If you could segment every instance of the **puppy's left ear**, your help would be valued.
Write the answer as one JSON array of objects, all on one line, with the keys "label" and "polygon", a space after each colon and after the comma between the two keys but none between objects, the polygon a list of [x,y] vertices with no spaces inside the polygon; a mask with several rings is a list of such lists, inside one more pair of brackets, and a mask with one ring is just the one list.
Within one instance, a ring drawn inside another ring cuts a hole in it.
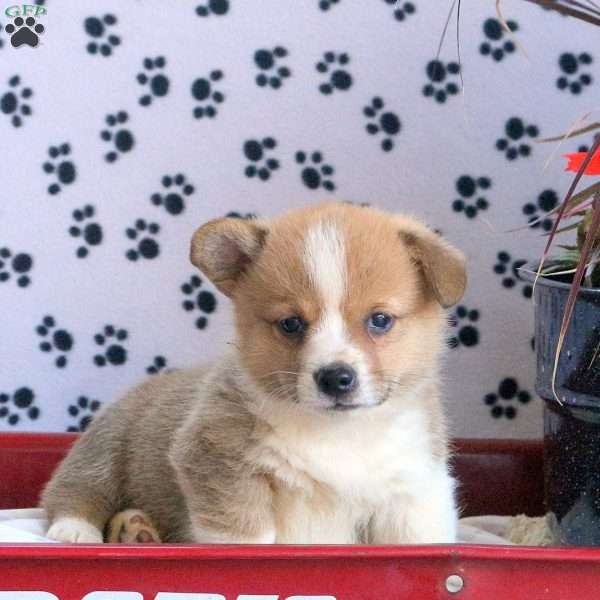
[{"label": "puppy's left ear", "polygon": [[445,308],[455,305],[463,296],[467,283],[465,255],[446,241],[439,235],[418,222],[412,222],[402,225],[400,235],[413,261],[419,266],[428,285],[440,305]]},{"label": "puppy's left ear", "polygon": [[267,236],[268,230],[264,222],[234,218],[224,218],[211,221],[200,227],[194,234],[192,238],[190,252],[190,260],[197,267],[211,280],[214,285],[228,297],[232,296],[239,280],[261,252]]}]

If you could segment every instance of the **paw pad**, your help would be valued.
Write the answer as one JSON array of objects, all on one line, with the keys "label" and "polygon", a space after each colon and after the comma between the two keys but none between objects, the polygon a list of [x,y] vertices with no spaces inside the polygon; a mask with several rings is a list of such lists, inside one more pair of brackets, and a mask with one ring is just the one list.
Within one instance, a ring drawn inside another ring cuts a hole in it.
[{"label": "paw pad", "polygon": [[469,347],[473,347],[479,343],[479,331],[475,324],[480,319],[480,312],[476,309],[468,309],[465,305],[461,305],[456,308],[455,313],[450,316],[450,326],[457,329],[457,333],[449,338],[448,343],[451,348],[455,348],[460,346]]},{"label": "paw pad", "polygon": [[[516,47],[513,41],[509,39],[505,39],[508,34],[498,19],[494,18],[488,18],[483,24],[483,31],[487,41],[482,42],[480,46],[480,54],[484,56],[489,56],[498,62],[504,59],[506,55],[513,53]],[[518,24],[512,20],[505,22],[513,33],[518,30]]]},{"label": "paw pad", "polygon": [[269,179],[272,172],[279,168],[280,165],[278,160],[272,157],[267,156],[267,151],[273,150],[277,145],[276,139],[270,137],[266,137],[261,140],[253,139],[247,140],[243,146],[243,152],[245,156],[251,163],[245,167],[245,175],[250,178],[256,177],[264,181]]},{"label": "paw pad", "polygon": [[323,156],[321,152],[316,151],[310,154],[303,151],[298,151],[295,156],[296,162],[302,167],[300,176],[303,182],[306,187],[313,190],[322,188],[328,191],[335,191],[335,184],[331,178],[334,172],[334,167],[323,162]]},{"label": "paw pad", "polygon": [[254,54],[254,61],[256,65],[261,71],[256,77],[255,80],[258,86],[263,87],[269,86],[274,89],[280,88],[285,79],[291,76],[291,70],[287,66],[279,64],[280,60],[288,55],[288,51],[281,46],[277,46],[271,50],[265,49],[259,49]]},{"label": "paw pad", "polygon": [[439,103],[444,103],[449,96],[456,95],[459,91],[459,86],[456,80],[460,72],[460,65],[456,62],[450,62],[445,64],[439,60],[432,60],[425,67],[426,74],[429,81],[423,88],[423,95],[434,99]]},{"label": "paw pad", "polygon": [[116,16],[112,14],[107,14],[102,17],[89,17],[84,20],[84,28],[86,32],[93,40],[87,44],[87,52],[93,55],[98,54],[107,57],[111,55],[114,47],[118,46],[121,41],[120,37],[111,32],[113,27],[117,22]]},{"label": "paw pad", "polygon": [[33,17],[30,16],[24,19],[18,15],[10,24],[6,25],[5,30],[11,37],[11,43],[15,48],[25,44],[32,47],[36,47],[39,42],[39,35],[43,34],[45,30],[44,26],[36,21]]},{"label": "paw pad", "polygon": [[487,210],[489,203],[486,197],[482,195],[478,195],[480,191],[489,189],[491,185],[491,180],[487,177],[481,177],[475,178],[468,175],[462,175],[457,180],[455,186],[457,191],[460,195],[460,198],[454,200],[452,207],[455,212],[463,212],[467,218],[471,219],[475,217],[479,211]]},{"label": "paw pad", "polygon": [[75,403],[68,407],[68,413],[72,418],[75,424],[68,426],[67,432],[84,432],[89,426],[96,412],[101,408],[102,404],[100,401],[89,398],[85,396],[80,396]]},{"label": "paw pad", "polygon": [[64,329],[58,329],[55,320],[52,316],[46,315],[36,329],[36,334],[44,339],[39,345],[40,351],[48,353],[58,353],[55,363],[58,368],[64,368],[67,364],[67,355],[72,349],[74,345],[74,340],[72,335]]},{"label": "paw pad", "polygon": [[320,84],[318,88],[322,94],[329,95],[336,91],[346,91],[352,86],[353,82],[352,75],[345,69],[351,60],[347,53],[337,53],[329,51],[323,54],[322,58],[316,65],[316,69],[320,74],[328,75],[328,79]]},{"label": "paw pad", "polygon": [[162,97],[166,96],[169,90],[170,82],[168,78],[163,71],[166,64],[166,59],[162,56],[154,58],[145,58],[143,62],[144,71],[137,74],[136,78],[139,84],[145,87],[149,91],[139,98],[139,104],[143,106],[149,106],[154,98]]},{"label": "paw pad", "polygon": [[73,221],[76,223],[69,228],[69,235],[75,238],[79,238],[82,243],[76,250],[76,256],[79,258],[84,258],[88,256],[90,247],[100,245],[103,239],[103,231],[101,226],[96,222],[91,220],[95,217],[95,208],[90,205],[86,205],[80,209],[75,209],[72,214]]},{"label": "paw pad", "polygon": [[492,417],[497,418],[504,417],[508,419],[514,419],[517,415],[518,410],[516,406],[507,403],[517,401],[521,404],[526,404],[530,402],[532,398],[530,393],[526,390],[520,388],[516,379],[508,377],[500,381],[497,392],[489,393],[484,396],[483,401],[485,405],[490,407],[490,413]]},{"label": "paw pad", "polygon": [[183,174],[177,174],[173,176],[165,175],[162,179],[162,185],[164,189],[164,193],[153,193],[150,199],[155,206],[163,206],[168,213],[175,216],[181,214],[185,209],[185,199],[194,193],[194,189],[193,185],[189,184]]},{"label": "paw pad", "polygon": [[104,141],[113,145],[114,149],[105,154],[105,160],[110,163],[116,160],[120,154],[128,152],[134,147],[135,141],[133,135],[129,129],[122,127],[129,119],[127,112],[120,111],[115,114],[111,114],[107,115],[105,121],[109,128],[101,131],[100,137]]},{"label": "paw pad", "polygon": [[9,248],[5,247],[0,247],[0,283],[8,281],[14,277],[19,287],[26,287],[31,283],[30,272],[33,267],[33,259],[31,255],[26,253],[21,253],[13,254]]},{"label": "paw pad", "polygon": [[385,103],[381,97],[374,97],[371,101],[371,103],[363,108],[363,113],[367,119],[366,131],[371,135],[384,137],[381,141],[381,147],[384,152],[388,152],[392,150],[394,146],[394,137],[399,134],[401,128],[401,122],[396,113],[389,111],[384,111]]},{"label": "paw pad", "polygon": [[194,117],[198,119],[205,117],[212,118],[216,116],[218,111],[216,106],[224,102],[225,98],[224,94],[216,88],[215,84],[223,79],[224,75],[222,71],[217,69],[212,71],[208,76],[196,79],[193,83],[191,89],[192,96],[199,104],[194,108],[193,113]]},{"label": "paw pad", "polygon": [[517,117],[512,117],[506,122],[505,127],[506,138],[499,138],[496,142],[496,147],[499,151],[504,152],[507,160],[512,161],[520,157],[528,157],[531,153],[531,146],[527,143],[527,138],[536,138],[539,133],[538,127],[534,125],[526,125],[522,119]]},{"label": "paw pad", "polygon": [[61,191],[61,185],[70,185],[76,180],[76,168],[73,162],[68,158],[72,152],[69,144],[65,143],[58,146],[52,146],[48,148],[48,154],[49,160],[44,163],[42,167],[45,173],[49,175],[55,175],[56,181],[48,187],[48,193],[54,195]]},{"label": "paw pad", "polygon": [[531,202],[525,204],[522,209],[524,215],[528,218],[528,222],[531,228],[540,228],[547,232],[551,231],[553,224],[553,218],[546,214],[555,209],[559,205],[559,200],[555,191],[551,189],[546,189],[539,194],[535,203]]},{"label": "paw pad", "polygon": [[561,54],[558,61],[559,67],[562,73],[556,80],[556,85],[559,90],[567,90],[576,95],[580,94],[584,89],[592,83],[592,75],[588,72],[580,72],[593,63],[593,57],[586,51],[577,55],[573,53],[567,52]]},{"label": "paw pad", "polygon": [[126,251],[126,256],[129,260],[134,261],[138,260],[139,258],[152,259],[156,258],[160,252],[160,247],[156,240],[154,239],[160,230],[160,226],[156,223],[148,223],[142,219],[138,219],[132,227],[127,228],[125,232],[127,237],[132,240],[136,241],[136,247]]},{"label": "paw pad", "polygon": [[106,325],[102,332],[97,333],[94,337],[95,343],[103,349],[103,353],[94,356],[94,362],[98,367],[103,367],[109,364],[115,366],[123,365],[127,360],[127,351],[123,344],[128,339],[128,333],[126,330],[117,328],[112,325]]},{"label": "paw pad", "polygon": [[198,275],[192,275],[189,280],[180,287],[181,291],[185,297],[182,303],[182,307],[186,312],[190,312],[194,311],[202,313],[196,320],[196,327],[201,330],[206,328],[208,321],[206,315],[212,314],[215,310],[217,305],[216,297],[209,291],[201,289],[202,281]]},{"label": "paw pad", "polygon": [[15,75],[8,80],[9,90],[0,97],[0,111],[4,114],[10,116],[13,127],[19,127],[23,124],[24,118],[30,116],[32,113],[31,105],[27,102],[32,96],[34,92],[28,87],[23,87],[19,76]]}]

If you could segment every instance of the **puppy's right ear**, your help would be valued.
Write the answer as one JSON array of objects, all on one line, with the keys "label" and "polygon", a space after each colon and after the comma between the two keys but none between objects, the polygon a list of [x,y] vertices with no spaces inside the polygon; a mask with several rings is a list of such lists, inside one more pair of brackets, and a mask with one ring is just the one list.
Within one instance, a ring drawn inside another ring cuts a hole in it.
[{"label": "puppy's right ear", "polygon": [[194,233],[191,243],[190,256],[191,262],[203,272],[219,290],[229,297],[232,295],[237,283],[250,264],[258,257],[264,245],[268,232],[264,222],[234,218],[224,218],[211,221],[203,225]]}]

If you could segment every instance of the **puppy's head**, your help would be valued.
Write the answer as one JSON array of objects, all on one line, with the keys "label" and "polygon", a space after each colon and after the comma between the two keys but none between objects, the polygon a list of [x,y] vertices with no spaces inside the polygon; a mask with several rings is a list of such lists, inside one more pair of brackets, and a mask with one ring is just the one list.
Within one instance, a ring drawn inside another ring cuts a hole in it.
[{"label": "puppy's head", "polygon": [[332,203],[290,212],[269,221],[215,220],[201,227],[193,236],[190,259],[234,302],[241,364],[264,393],[266,403],[292,403],[308,411],[353,413],[388,402],[400,402],[403,394],[435,373],[437,356],[443,345],[445,318],[443,310],[461,299],[466,283],[464,256],[418,221],[368,208]]}]

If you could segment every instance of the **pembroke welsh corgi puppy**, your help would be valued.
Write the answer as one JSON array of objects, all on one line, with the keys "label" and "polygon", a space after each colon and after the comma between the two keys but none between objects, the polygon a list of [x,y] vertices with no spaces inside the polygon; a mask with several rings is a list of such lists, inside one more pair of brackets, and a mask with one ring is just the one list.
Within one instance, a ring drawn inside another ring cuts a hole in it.
[{"label": "pembroke welsh corgi puppy", "polygon": [[[453,478],[449,472],[446,423],[440,400],[438,362],[446,341],[446,309],[461,300],[466,284],[464,255],[415,219],[368,208],[333,202],[296,210],[269,220],[218,219],[201,226],[193,236],[190,260],[230,299],[235,311],[236,339],[230,354],[209,365],[153,377],[104,410],[78,440],[45,489],[42,501],[50,520],[49,537],[62,542],[101,542],[113,516],[121,528],[124,514],[156,534],[137,541],[256,544],[397,544],[454,542],[457,523]],[[113,531],[109,540],[124,539]]]}]

